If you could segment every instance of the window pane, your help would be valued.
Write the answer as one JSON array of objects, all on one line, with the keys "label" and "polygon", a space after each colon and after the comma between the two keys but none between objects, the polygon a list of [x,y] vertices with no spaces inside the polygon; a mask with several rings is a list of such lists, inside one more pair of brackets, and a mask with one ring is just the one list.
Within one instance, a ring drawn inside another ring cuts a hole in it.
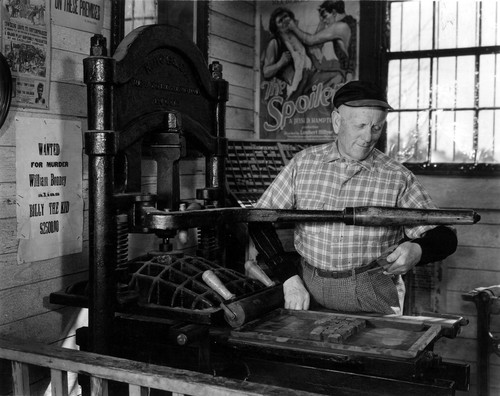
[{"label": "window pane", "polygon": [[449,108],[455,105],[455,93],[456,71],[456,57],[448,57],[436,59],[434,63],[433,84],[433,102],[435,107],[440,108]]},{"label": "window pane", "polygon": [[436,108],[470,107],[474,107],[474,76],[475,64],[473,56],[465,56],[461,57],[446,57],[435,59],[435,67],[433,89],[433,101]]},{"label": "window pane", "polygon": [[420,17],[420,50],[432,49],[433,31],[433,16],[434,2],[429,1],[427,2],[420,2],[420,8],[421,12]]},{"label": "window pane", "polygon": [[419,50],[432,49],[433,2],[408,1],[406,2],[394,2],[390,4],[390,16],[391,36],[390,47],[391,51],[398,51]]},{"label": "window pane", "polygon": [[465,48],[470,47],[474,47],[478,45],[478,21],[476,9],[478,9],[480,2],[459,0],[461,1],[456,1],[457,5],[457,47]]},{"label": "window pane", "polygon": [[427,154],[428,150],[428,136],[429,126],[427,112],[392,112],[388,114],[387,123],[387,152],[391,157],[396,159],[401,162],[413,163],[428,162]]},{"label": "window pane", "polygon": [[389,61],[388,70],[388,79],[387,98],[390,105],[394,108],[400,108],[401,92],[400,94],[401,86],[401,60],[393,60]]},{"label": "window pane", "polygon": [[480,57],[479,89],[479,106],[483,107],[500,106],[500,99],[498,95],[500,95],[500,60],[498,54],[488,54]]},{"label": "window pane", "polygon": [[484,110],[479,112],[478,121],[478,147],[477,162],[486,163],[500,163],[500,110]]},{"label": "window pane", "polygon": [[457,26],[457,4],[454,0],[449,2],[437,2],[436,4],[438,12],[435,29],[436,43],[436,48],[440,49],[445,48],[456,48],[456,42],[457,36],[456,32]]},{"label": "window pane", "polygon": [[390,6],[390,27],[391,31],[390,38],[390,47],[391,51],[401,51],[401,21],[402,3],[392,3]]},{"label": "window pane", "polygon": [[500,2],[496,1],[482,1],[481,4],[481,45],[483,46],[500,45],[500,28],[499,30],[498,25],[500,18]]},{"label": "window pane", "polygon": [[398,60],[389,62],[388,87],[388,98],[389,102],[393,108],[405,109],[428,108],[429,104],[429,91],[430,63],[430,59],[410,59],[400,61]]},{"label": "window pane", "polygon": [[403,51],[415,50],[419,50],[419,6],[420,2],[404,2],[403,5],[403,19],[404,23],[402,25],[402,44],[401,46]]},{"label": "window pane", "polygon": [[125,0],[125,21],[124,30],[125,36],[131,31],[141,26],[146,25],[157,23],[158,20],[157,15],[157,1],[155,0],[143,1],[145,0]]},{"label": "window pane", "polygon": [[474,107],[475,62],[475,58],[472,56],[463,56],[457,58],[457,67],[456,82],[457,86],[456,95],[457,100],[455,105],[458,107]]},{"label": "window pane", "polygon": [[474,163],[473,139],[474,131],[473,125],[474,117],[474,111],[459,111],[455,112],[447,111],[440,111],[435,113],[432,131],[432,135],[434,142],[431,152],[431,162],[460,163]]},{"label": "window pane", "polygon": [[435,3],[438,11],[435,30],[437,49],[450,48],[458,48],[473,47],[477,45],[477,29],[476,6],[479,4],[470,0],[463,0],[459,1],[440,1]]}]

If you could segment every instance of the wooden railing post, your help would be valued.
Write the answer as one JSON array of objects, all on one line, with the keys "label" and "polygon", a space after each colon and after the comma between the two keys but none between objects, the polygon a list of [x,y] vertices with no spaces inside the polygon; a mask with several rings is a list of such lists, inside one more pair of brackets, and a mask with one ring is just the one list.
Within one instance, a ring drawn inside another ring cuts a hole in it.
[{"label": "wooden railing post", "polygon": [[12,361],[12,372],[13,388],[14,396],[30,396],[29,373],[29,368],[27,364],[18,362],[16,361]]},{"label": "wooden railing post", "polygon": [[91,376],[93,377],[90,377],[90,388],[91,396],[108,396],[108,382],[106,379],[95,377]]},{"label": "wooden railing post", "polygon": [[68,396],[68,385],[67,372],[65,371],[55,369],[51,369],[51,396]]},{"label": "wooden railing post", "polygon": [[130,384],[129,387],[129,396],[149,396],[149,391],[148,393],[149,388],[144,387]]}]

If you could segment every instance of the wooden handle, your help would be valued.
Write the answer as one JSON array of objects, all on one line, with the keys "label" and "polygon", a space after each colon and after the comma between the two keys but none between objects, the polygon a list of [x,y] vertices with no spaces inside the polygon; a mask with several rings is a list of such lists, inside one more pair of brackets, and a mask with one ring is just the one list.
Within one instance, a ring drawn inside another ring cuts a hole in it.
[{"label": "wooden handle", "polygon": [[224,285],[222,282],[212,270],[207,270],[202,274],[202,278],[207,285],[213,290],[226,300],[230,300],[236,296],[230,292]]},{"label": "wooden handle", "polygon": [[273,282],[256,262],[252,260],[248,260],[245,264],[245,269],[247,276],[253,279],[255,279],[259,281],[266,286],[272,286],[276,284]]}]

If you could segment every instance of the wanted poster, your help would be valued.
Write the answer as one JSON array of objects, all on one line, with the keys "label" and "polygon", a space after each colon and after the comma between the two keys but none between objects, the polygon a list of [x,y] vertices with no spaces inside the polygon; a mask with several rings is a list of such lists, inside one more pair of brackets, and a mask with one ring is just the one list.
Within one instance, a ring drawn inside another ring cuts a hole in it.
[{"label": "wanted poster", "polygon": [[20,117],[16,117],[16,192],[17,236],[19,240],[18,262],[30,262],[80,252],[82,248],[83,222],[82,171],[82,138],[81,123],[77,121]]}]

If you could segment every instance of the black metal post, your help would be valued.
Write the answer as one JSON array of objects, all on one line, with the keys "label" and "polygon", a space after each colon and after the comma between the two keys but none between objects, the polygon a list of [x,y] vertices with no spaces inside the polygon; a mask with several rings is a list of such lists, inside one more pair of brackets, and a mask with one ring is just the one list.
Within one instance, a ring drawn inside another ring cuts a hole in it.
[{"label": "black metal post", "polygon": [[86,152],[88,156],[89,166],[89,303],[89,350],[96,353],[107,354],[111,343],[112,327],[115,308],[116,288],[114,272],[116,260],[116,217],[113,199],[114,189],[114,157],[117,151],[117,143],[113,120],[113,91],[114,59],[106,56],[106,41],[104,37],[97,35],[92,38],[91,45],[91,56],[84,60],[84,80],[87,85],[88,105],[88,131],[85,135]]},{"label": "black metal post", "polygon": [[489,335],[491,304],[491,294],[485,291],[481,291],[474,299],[478,315],[477,320],[477,343],[478,345],[477,354],[478,396],[489,396],[489,378],[490,346],[490,339]]}]

